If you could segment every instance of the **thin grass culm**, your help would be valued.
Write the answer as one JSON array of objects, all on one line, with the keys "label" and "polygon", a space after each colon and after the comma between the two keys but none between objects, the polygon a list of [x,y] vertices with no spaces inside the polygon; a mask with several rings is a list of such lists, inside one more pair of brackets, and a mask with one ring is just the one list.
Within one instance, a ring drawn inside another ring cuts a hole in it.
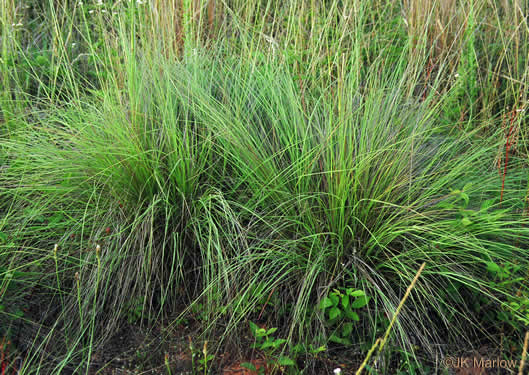
[{"label": "thin grass culm", "polygon": [[406,291],[405,295],[403,296],[384,335],[382,338],[378,338],[367,354],[366,357],[358,369],[355,374],[360,375],[367,364],[375,349],[378,348],[378,353],[380,354],[384,347],[391,332],[393,326],[396,321],[399,314],[404,304],[415,285],[426,264],[427,263],[423,263]]}]

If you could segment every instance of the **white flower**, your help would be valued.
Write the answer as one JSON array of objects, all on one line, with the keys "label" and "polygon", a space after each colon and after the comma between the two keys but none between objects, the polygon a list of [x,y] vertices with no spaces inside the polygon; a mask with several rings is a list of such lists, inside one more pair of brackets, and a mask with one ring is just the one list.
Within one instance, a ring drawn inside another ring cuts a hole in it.
[{"label": "white flower", "polygon": [[104,9],[101,10],[102,13],[106,13],[107,11]]},{"label": "white flower", "polygon": [[94,10],[89,10],[89,14],[95,13],[94,12]]},{"label": "white flower", "polygon": [[75,47],[76,45],[75,41],[74,43],[71,44],[72,47]]},{"label": "white flower", "polygon": [[340,375],[342,372],[341,368],[335,368],[333,371],[334,374],[336,375]]}]

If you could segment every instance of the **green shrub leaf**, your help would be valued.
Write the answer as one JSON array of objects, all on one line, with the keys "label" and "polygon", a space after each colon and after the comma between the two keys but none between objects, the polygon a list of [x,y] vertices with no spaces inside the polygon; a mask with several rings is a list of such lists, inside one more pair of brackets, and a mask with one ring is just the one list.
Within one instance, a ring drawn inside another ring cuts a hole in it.
[{"label": "green shrub leaf", "polygon": [[334,320],[338,318],[341,314],[341,310],[339,308],[335,307],[333,307],[329,312],[329,316],[330,320]]},{"label": "green shrub leaf", "polygon": [[361,308],[367,305],[368,301],[369,301],[369,297],[363,296],[358,298],[351,304],[351,307],[356,309]]},{"label": "green shrub leaf", "polygon": [[295,362],[291,359],[283,356],[279,358],[277,362],[278,362],[279,365],[284,366],[295,366]]},{"label": "green shrub leaf", "polygon": [[329,307],[333,306],[333,303],[330,298],[326,297],[325,297],[321,300],[320,305],[320,309],[323,310],[327,309]]},{"label": "green shrub leaf", "polygon": [[343,295],[342,298],[342,304],[343,308],[347,308],[348,307],[350,303],[349,296],[347,295]]}]

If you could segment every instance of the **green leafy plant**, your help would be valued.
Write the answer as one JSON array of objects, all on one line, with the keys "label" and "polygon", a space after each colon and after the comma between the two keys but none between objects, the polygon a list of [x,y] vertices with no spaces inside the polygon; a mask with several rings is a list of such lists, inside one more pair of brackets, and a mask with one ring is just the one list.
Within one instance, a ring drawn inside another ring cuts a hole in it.
[{"label": "green leafy plant", "polygon": [[192,373],[198,375],[202,374],[207,375],[210,368],[210,362],[214,360],[215,356],[208,352],[208,341],[204,341],[203,345],[201,350],[196,348],[193,344],[191,337],[189,337],[189,347],[191,355],[191,367]]},{"label": "green leafy plant", "polygon": [[493,279],[491,283],[491,287],[506,286],[513,289],[513,293],[505,298],[508,300],[502,303],[502,309],[496,312],[496,316],[489,318],[492,322],[493,318],[512,327],[516,331],[521,331],[525,329],[529,326],[529,290],[526,283],[526,277],[520,274],[522,267],[516,264],[501,264],[491,261],[485,262],[486,269]]},{"label": "green leafy plant", "polygon": [[[296,365],[295,361],[289,357],[281,354],[277,354],[287,341],[286,339],[276,338],[272,335],[277,331],[276,327],[268,329],[259,327],[258,325],[250,321],[249,323],[250,331],[255,340],[251,347],[264,353],[267,360],[267,364],[272,368],[272,372],[276,369],[280,369],[283,371],[287,368],[294,368]],[[257,369],[255,365],[248,362],[246,362],[240,365],[253,371],[259,371],[264,373],[264,368]]]},{"label": "green leafy plant", "polygon": [[128,323],[131,324],[137,323],[141,318],[143,313],[143,309],[144,305],[143,300],[141,297],[135,297],[125,305],[125,312]]},{"label": "green leafy plant", "polygon": [[316,357],[321,353],[325,352],[328,348],[324,345],[317,345],[309,344],[308,346],[301,344],[297,344],[292,348],[292,352],[294,355],[307,354]]},{"label": "green leafy plant", "polygon": [[334,289],[325,297],[321,300],[319,306],[325,318],[325,321],[329,328],[333,330],[329,338],[330,341],[336,343],[344,345],[352,345],[351,336],[356,322],[360,321],[359,310],[366,306],[370,299],[363,290],[359,290],[352,288],[341,288],[339,289]]},{"label": "green leafy plant", "polygon": [[511,312],[515,319],[522,323],[525,328],[529,327],[529,297],[525,296],[521,296],[515,300],[508,303],[508,307],[509,307]]},{"label": "green leafy plant", "polygon": [[207,347],[208,341],[205,341],[203,345],[202,352],[202,358],[199,359],[199,371],[202,371],[204,375],[208,374],[209,364],[215,357],[213,354],[209,354],[208,351]]}]

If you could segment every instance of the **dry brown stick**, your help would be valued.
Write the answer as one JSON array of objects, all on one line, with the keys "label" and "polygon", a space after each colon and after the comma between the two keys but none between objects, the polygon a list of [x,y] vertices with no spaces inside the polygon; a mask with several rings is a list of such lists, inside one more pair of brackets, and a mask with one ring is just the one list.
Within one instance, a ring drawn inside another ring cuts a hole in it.
[{"label": "dry brown stick", "polygon": [[265,308],[267,305],[271,297],[275,290],[275,286],[270,293],[265,303],[262,308],[258,318],[258,322],[260,320]]},{"label": "dry brown stick", "polygon": [[400,302],[394,315],[384,335],[383,339],[378,338],[375,343],[369,351],[366,357],[361,365],[355,374],[356,375],[360,375],[370,358],[377,346],[379,347],[378,353],[381,352],[388,338],[392,328],[404,304],[416,283],[426,264],[427,263],[423,263],[420,267],[417,273],[407,289],[406,293]]},{"label": "dry brown stick", "polygon": [[374,351],[380,343],[381,342],[381,338],[377,338],[376,342],[375,343],[370,349],[367,354],[366,357],[360,366],[356,373],[356,375],[360,375],[363,370],[363,369],[367,364],[367,363],[371,356]]},{"label": "dry brown stick", "polygon": [[207,9],[208,21],[208,30],[210,38],[213,34],[215,15],[215,0],[209,0]]},{"label": "dry brown stick", "polygon": [[529,343],[529,331],[527,331],[525,336],[522,354],[518,375],[523,375],[523,370],[525,363],[525,359],[527,355],[527,351]]}]

